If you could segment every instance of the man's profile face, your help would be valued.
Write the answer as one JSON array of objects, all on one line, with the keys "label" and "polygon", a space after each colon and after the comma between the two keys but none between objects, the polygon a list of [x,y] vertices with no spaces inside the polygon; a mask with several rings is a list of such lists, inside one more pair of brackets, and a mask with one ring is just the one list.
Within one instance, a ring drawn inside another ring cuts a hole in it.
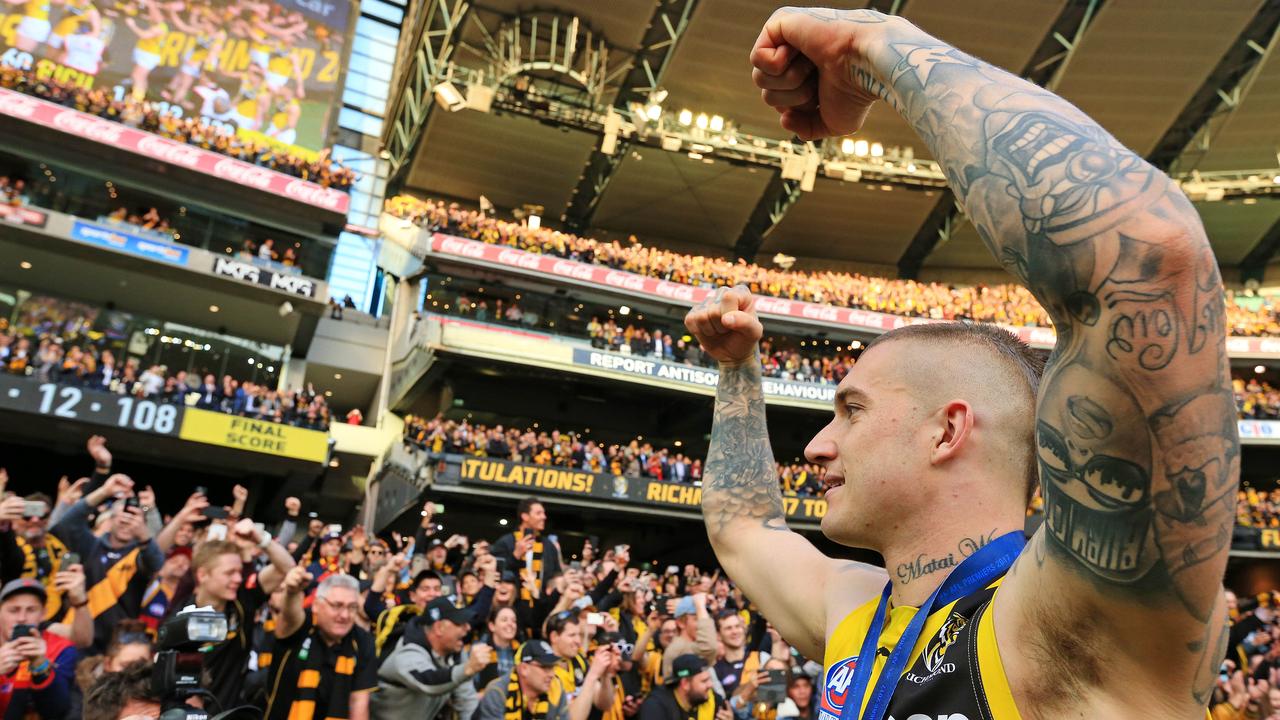
[{"label": "man's profile face", "polygon": [[687,683],[686,690],[689,701],[694,705],[700,705],[706,701],[711,691],[712,686],[710,670],[707,669],[689,678],[680,680],[682,684]]},{"label": "man's profile face", "polygon": [[807,444],[805,458],[826,468],[828,510],[821,523],[822,533],[832,540],[848,546],[868,546],[879,535],[878,530],[904,502],[914,479],[929,460],[923,447],[918,436],[920,415],[933,409],[922,408],[900,367],[911,362],[910,354],[922,349],[912,341],[890,341],[866,351],[838,386],[834,418]]},{"label": "man's profile face", "polygon": [[526,527],[536,532],[542,532],[545,528],[546,520],[547,516],[544,508],[540,503],[532,505],[528,512],[521,515],[522,524]]},{"label": "man's profile face", "polygon": [[570,622],[564,626],[563,631],[550,633],[550,643],[554,652],[562,658],[567,659],[578,655],[581,650],[581,628],[577,622]]}]

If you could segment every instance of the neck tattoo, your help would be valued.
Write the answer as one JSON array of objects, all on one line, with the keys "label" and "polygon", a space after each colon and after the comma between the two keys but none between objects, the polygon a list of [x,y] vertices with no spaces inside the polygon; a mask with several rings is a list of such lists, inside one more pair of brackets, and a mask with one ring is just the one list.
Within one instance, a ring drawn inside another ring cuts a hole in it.
[{"label": "neck tattoo", "polygon": [[972,555],[994,539],[997,531],[993,529],[989,533],[975,537],[965,537],[958,542],[956,551],[939,557],[932,557],[925,553],[920,553],[913,561],[899,564],[896,569],[896,578],[903,586],[931,574],[956,567],[966,558]]}]

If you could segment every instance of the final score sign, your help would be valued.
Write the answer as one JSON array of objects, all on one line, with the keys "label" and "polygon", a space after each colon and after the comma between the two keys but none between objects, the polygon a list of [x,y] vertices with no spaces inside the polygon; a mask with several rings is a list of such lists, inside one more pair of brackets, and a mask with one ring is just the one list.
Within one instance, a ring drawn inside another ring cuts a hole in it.
[{"label": "final score sign", "polygon": [[328,453],[328,435],[324,432],[223,414],[187,407],[179,435],[182,439],[236,449],[321,463],[325,461]]}]

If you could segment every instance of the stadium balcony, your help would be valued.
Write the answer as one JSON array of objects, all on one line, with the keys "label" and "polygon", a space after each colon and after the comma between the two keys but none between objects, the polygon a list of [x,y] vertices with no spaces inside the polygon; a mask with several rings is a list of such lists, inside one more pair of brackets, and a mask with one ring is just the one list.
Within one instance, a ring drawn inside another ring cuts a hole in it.
[{"label": "stadium balcony", "polygon": [[319,235],[336,236],[344,226],[351,199],[346,192],[266,167],[64,106],[0,86],[0,114],[6,117],[4,134],[0,134],[0,149],[35,161],[69,166],[114,182],[132,185],[161,194],[180,204],[199,205],[216,196],[219,208],[227,213],[266,224],[294,228]]}]

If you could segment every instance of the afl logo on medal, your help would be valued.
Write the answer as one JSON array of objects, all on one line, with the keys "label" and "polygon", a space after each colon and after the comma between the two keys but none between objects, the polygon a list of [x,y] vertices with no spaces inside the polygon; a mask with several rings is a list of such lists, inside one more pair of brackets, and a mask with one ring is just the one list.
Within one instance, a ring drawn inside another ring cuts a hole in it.
[{"label": "afl logo on medal", "polygon": [[820,697],[819,714],[819,720],[839,720],[845,704],[848,698],[856,666],[857,657],[851,657],[840,661],[827,670],[824,677],[824,681]]}]

